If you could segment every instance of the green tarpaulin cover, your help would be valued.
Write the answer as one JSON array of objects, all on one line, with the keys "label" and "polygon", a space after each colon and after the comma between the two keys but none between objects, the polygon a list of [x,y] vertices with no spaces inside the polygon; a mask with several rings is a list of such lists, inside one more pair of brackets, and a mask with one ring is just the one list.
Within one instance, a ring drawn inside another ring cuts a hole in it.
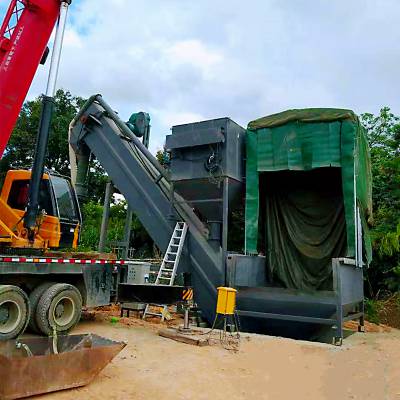
[{"label": "green tarpaulin cover", "polygon": [[371,176],[369,151],[364,129],[356,116],[351,110],[335,109],[302,109],[286,111],[249,122],[247,130],[246,195],[246,253],[265,251],[270,268],[279,282],[285,287],[317,289],[326,288],[331,275],[330,258],[340,256],[354,257],[356,245],[355,212],[355,199],[360,209],[365,249],[367,261],[371,261],[371,245],[367,224],[368,219],[372,217]]}]

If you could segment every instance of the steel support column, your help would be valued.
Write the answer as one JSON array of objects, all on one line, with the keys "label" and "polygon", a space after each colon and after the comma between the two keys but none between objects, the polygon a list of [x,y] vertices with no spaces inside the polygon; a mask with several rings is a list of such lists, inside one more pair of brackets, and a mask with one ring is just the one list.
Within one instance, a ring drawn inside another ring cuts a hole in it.
[{"label": "steel support column", "polygon": [[113,183],[109,181],[106,186],[105,196],[104,200],[103,209],[103,213],[101,226],[99,244],[98,249],[99,253],[104,252],[107,235],[108,226],[110,210],[110,205],[111,199],[113,192]]}]

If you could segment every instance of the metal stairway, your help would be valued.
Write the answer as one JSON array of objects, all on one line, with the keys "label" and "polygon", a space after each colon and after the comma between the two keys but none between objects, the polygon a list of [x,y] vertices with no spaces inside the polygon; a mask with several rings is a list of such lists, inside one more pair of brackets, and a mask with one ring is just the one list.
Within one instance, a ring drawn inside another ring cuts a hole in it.
[{"label": "metal stairway", "polygon": [[[172,235],[155,282],[155,285],[166,285],[173,286],[176,274],[176,273],[183,247],[188,227],[185,222],[177,222]],[[150,304],[147,304],[143,316],[143,320],[149,315],[161,317],[161,321],[163,321],[165,317],[167,309],[167,305],[156,305],[163,308],[162,313],[152,312],[150,310]]]}]

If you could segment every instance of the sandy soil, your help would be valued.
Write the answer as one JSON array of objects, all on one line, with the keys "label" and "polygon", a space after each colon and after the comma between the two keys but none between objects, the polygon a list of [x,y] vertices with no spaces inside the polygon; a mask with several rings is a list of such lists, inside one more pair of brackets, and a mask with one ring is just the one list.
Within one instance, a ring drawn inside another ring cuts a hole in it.
[{"label": "sandy soil", "polygon": [[102,371],[92,384],[86,387],[35,397],[35,400],[146,399],[174,400],[185,399],[254,399],[269,399],[273,400],[288,399],[304,400],[323,399],[372,399],[377,400],[400,399],[400,331],[393,329],[385,332],[361,334],[356,333],[347,338],[341,348],[332,346],[257,335],[242,338],[239,351],[235,352],[225,350],[219,344],[206,347],[197,347],[158,337],[156,325],[131,319],[130,325],[122,322],[112,323],[107,319],[82,322],[74,333],[91,332],[117,340],[127,341],[128,345],[106,369]]}]

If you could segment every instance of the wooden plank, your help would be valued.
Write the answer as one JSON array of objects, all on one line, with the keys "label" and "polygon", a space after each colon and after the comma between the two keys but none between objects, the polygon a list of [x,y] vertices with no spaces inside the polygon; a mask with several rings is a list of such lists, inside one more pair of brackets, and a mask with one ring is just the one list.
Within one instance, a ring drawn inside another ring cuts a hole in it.
[{"label": "wooden plank", "polygon": [[158,332],[159,336],[171,339],[180,342],[192,345],[199,346],[205,346],[209,345],[209,343],[207,337],[193,334],[185,334],[180,332],[175,329],[168,328],[166,329],[162,329]]}]

